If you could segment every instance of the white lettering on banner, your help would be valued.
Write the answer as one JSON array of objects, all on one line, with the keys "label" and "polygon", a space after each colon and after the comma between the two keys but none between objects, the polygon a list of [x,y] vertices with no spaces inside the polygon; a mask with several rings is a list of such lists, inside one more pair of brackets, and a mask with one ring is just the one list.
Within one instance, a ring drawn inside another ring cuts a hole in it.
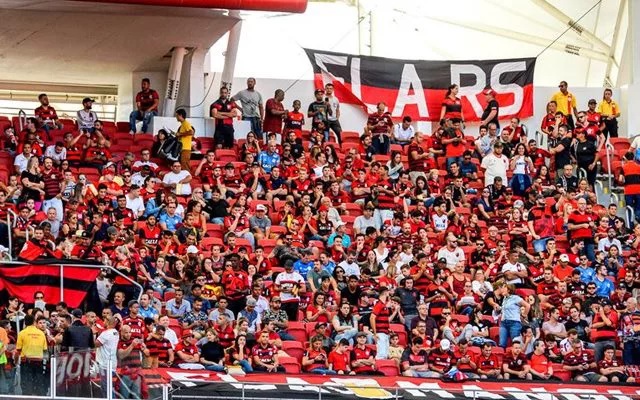
[{"label": "white lettering on banner", "polygon": [[503,399],[504,397],[498,394],[487,391],[476,385],[462,385],[464,392],[465,396],[475,399],[479,398],[498,399]]},{"label": "white lettering on banner", "polygon": [[[423,88],[421,81],[413,64],[404,64],[400,85],[392,114],[393,117],[400,117],[403,115],[404,109],[408,104],[416,104],[418,108],[418,113],[421,118],[428,118],[429,114]],[[412,88],[414,93],[410,96],[409,92]]]},{"label": "white lettering on banner", "polygon": [[323,84],[331,83],[333,79],[334,80],[344,83],[344,79],[341,77],[337,77],[330,73],[326,65],[329,64],[342,66],[346,66],[348,61],[347,56],[339,56],[331,55],[327,54],[315,53],[315,59],[316,63],[320,69],[322,74]]},{"label": "white lettering on banner", "polygon": [[514,97],[513,103],[509,105],[501,105],[500,112],[503,115],[508,115],[517,114],[520,110],[523,104],[524,98],[524,92],[522,87],[515,83],[507,84],[500,84],[500,76],[505,73],[512,72],[526,71],[526,64],[523,60],[516,62],[510,62],[500,63],[494,66],[491,73],[490,82],[490,87],[498,93],[513,93]]},{"label": "white lettering on banner", "polygon": [[200,378],[208,378],[209,376],[208,374],[188,373],[181,372],[167,371],[167,373],[171,378],[173,380],[181,382],[185,386],[190,387],[194,387],[198,385],[192,382],[209,382],[209,380]]},{"label": "white lettering on banner", "polygon": [[[486,85],[486,73],[479,67],[472,64],[457,64],[451,63],[451,80],[452,84],[456,84],[460,87],[458,93],[461,98],[465,96],[471,105],[474,112],[477,117],[481,116],[483,112],[483,108],[477,98],[477,94],[482,92]],[[462,75],[474,75],[476,78],[475,84],[471,86],[463,86],[460,84]]]},{"label": "white lettering on banner", "polygon": [[558,394],[564,396],[568,400],[608,400],[607,396],[599,394],[596,390],[592,389],[584,389],[568,388],[564,389],[559,387]]},{"label": "white lettering on banner", "polygon": [[[608,390],[608,394],[609,392],[615,399],[620,400],[632,400],[632,398],[628,396],[623,394],[620,390]],[[640,394],[640,391],[637,391],[638,394]]]},{"label": "white lettering on banner", "polygon": [[351,90],[353,94],[365,104],[367,108],[370,113],[376,111],[376,105],[366,103],[362,95],[361,89],[361,85],[360,72],[361,71],[360,64],[360,58],[354,56],[351,60],[350,68],[351,78]]},{"label": "white lettering on banner", "polygon": [[261,384],[249,384],[240,382],[230,375],[224,374],[217,374],[218,377],[223,381],[232,385],[235,389],[256,390],[266,391],[269,390],[277,390],[277,386],[273,384],[259,385]]},{"label": "white lettering on banner", "polygon": [[90,375],[92,356],[90,352],[84,351],[86,352],[69,353],[65,353],[65,355],[57,358],[57,366],[56,381],[59,386],[66,380],[73,380],[81,377],[87,379]]},{"label": "white lettering on banner", "polygon": [[[549,393],[543,388],[537,388],[527,389],[527,394],[520,389],[515,387],[504,387],[504,391],[507,392],[516,399],[521,400],[529,400],[533,399],[542,400],[558,400],[558,398],[551,393]],[[538,391],[538,394],[534,393]]]},{"label": "white lettering on banner", "polygon": [[434,394],[442,398],[455,398],[455,396],[443,389],[436,383],[431,383],[427,382],[417,385],[409,381],[397,381],[396,384],[401,388],[405,389],[407,392],[415,397],[426,397],[428,393]]},{"label": "white lettering on banner", "polygon": [[330,392],[317,386],[312,385],[300,378],[295,378],[287,377],[286,379],[290,389],[296,391],[310,391],[316,393],[322,392],[323,393],[330,393]]}]

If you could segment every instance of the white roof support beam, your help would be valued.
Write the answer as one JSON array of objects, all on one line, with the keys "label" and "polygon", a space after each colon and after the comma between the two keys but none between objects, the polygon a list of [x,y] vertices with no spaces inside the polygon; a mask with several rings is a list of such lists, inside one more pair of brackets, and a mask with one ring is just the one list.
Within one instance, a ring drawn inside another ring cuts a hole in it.
[{"label": "white roof support beam", "polygon": [[600,61],[607,62],[609,58],[608,54],[604,52],[585,48],[572,44],[558,41],[551,43],[552,39],[538,37],[518,32],[486,25],[473,23],[459,23],[432,17],[427,18],[440,22],[453,25],[475,30],[504,37],[511,39],[544,47],[548,47],[561,51],[578,56],[584,57]]},{"label": "white roof support beam", "polygon": [[587,39],[597,48],[608,53],[610,50],[610,46],[603,41],[590,31],[582,26],[578,23],[551,4],[545,0],[530,0],[535,4],[568,27],[569,27],[577,34]]},{"label": "white roof support beam", "polygon": [[[619,71],[619,64],[615,58],[615,54],[617,50],[618,46],[618,41],[620,33],[622,19],[626,10],[627,4],[627,0],[620,0],[620,3],[617,15],[613,37],[611,47],[609,53],[609,59],[607,62],[607,66],[604,80],[605,85],[611,87],[615,85]],[[614,64],[616,68],[615,79],[612,79],[612,71]]]}]

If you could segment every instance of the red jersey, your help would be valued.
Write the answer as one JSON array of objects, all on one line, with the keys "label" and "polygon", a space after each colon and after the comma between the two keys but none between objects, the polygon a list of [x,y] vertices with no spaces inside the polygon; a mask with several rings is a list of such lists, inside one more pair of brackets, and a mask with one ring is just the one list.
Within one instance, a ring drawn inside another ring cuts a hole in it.
[{"label": "red jersey", "polygon": [[146,328],[144,323],[144,319],[140,317],[133,317],[129,316],[124,318],[122,322],[122,326],[126,325],[131,328],[131,337],[135,339],[143,339],[146,335]]},{"label": "red jersey", "polygon": [[140,108],[144,111],[148,111],[152,107],[156,100],[159,100],[159,96],[157,92],[151,88],[146,91],[141,91],[137,93],[136,98],[136,103],[140,103]]},{"label": "red jersey", "polygon": [[376,333],[384,333],[389,334],[389,318],[391,314],[391,309],[386,305],[379,301],[373,306],[372,314],[376,316]]},{"label": "red jersey", "polygon": [[[366,360],[372,357],[375,359],[376,351],[366,346],[364,348],[356,347],[351,351],[351,355],[350,357],[352,362],[360,360]],[[365,373],[374,371],[372,366],[367,365],[365,366],[359,366],[352,369],[357,373]]]},{"label": "red jersey", "polygon": [[331,364],[333,370],[338,371],[345,371],[345,372],[350,370],[349,366],[350,364],[350,354],[347,352],[340,354],[335,350],[329,353],[328,360],[329,364]]},{"label": "red jersey", "polygon": [[[585,224],[595,221],[591,215],[587,213],[582,213],[575,211],[569,216],[568,223],[576,225]],[[581,228],[570,231],[570,239],[575,240],[585,239],[592,243],[593,239],[593,232],[591,228]]]},{"label": "red jersey", "polygon": [[292,130],[296,133],[296,138],[301,138],[302,134],[302,130],[304,126],[305,117],[303,113],[294,111],[290,111],[285,119],[285,132],[288,132]]}]

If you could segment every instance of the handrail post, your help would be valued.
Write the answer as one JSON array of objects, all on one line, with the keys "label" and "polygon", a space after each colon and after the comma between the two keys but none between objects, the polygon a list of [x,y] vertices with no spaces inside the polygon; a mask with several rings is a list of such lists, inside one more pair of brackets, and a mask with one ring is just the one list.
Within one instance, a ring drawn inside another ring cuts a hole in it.
[{"label": "handrail post", "polygon": [[612,186],[612,176],[611,163],[611,159],[609,151],[614,149],[613,145],[610,142],[608,138],[605,144],[605,150],[607,162],[608,172],[608,182],[609,186],[610,202],[611,204]]},{"label": "handrail post", "polygon": [[55,400],[57,393],[57,360],[56,356],[52,355],[50,359],[50,397]]},{"label": "handrail post", "polygon": [[[27,116],[26,118],[26,113],[24,110],[20,109],[18,113],[19,124],[20,128],[20,131],[21,133],[24,129],[24,125],[26,124]],[[24,118],[24,122],[23,124],[23,120]]]},{"label": "handrail post", "polygon": [[59,266],[60,272],[60,302],[63,302],[64,300],[64,264],[60,264]]},{"label": "handrail post", "polygon": [[13,238],[12,240],[13,231],[12,227],[11,218],[13,216],[15,222],[15,218],[16,220],[18,215],[9,208],[7,210],[7,220],[8,236],[9,254],[12,260],[13,260]]}]

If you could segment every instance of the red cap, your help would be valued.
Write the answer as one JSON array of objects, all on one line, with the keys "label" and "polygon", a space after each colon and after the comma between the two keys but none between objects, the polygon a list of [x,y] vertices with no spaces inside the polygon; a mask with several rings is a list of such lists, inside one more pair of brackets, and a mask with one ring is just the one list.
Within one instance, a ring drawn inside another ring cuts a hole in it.
[{"label": "red cap", "polygon": [[193,336],[193,332],[190,330],[188,329],[183,331],[181,336],[182,338],[189,337]]},{"label": "red cap", "polygon": [[323,206],[319,207],[318,211],[329,211],[329,208],[325,205],[321,205]]},{"label": "red cap", "polygon": [[490,89],[486,89],[482,92],[484,93],[482,94],[489,95],[495,96],[496,92],[494,90],[489,88]]}]

